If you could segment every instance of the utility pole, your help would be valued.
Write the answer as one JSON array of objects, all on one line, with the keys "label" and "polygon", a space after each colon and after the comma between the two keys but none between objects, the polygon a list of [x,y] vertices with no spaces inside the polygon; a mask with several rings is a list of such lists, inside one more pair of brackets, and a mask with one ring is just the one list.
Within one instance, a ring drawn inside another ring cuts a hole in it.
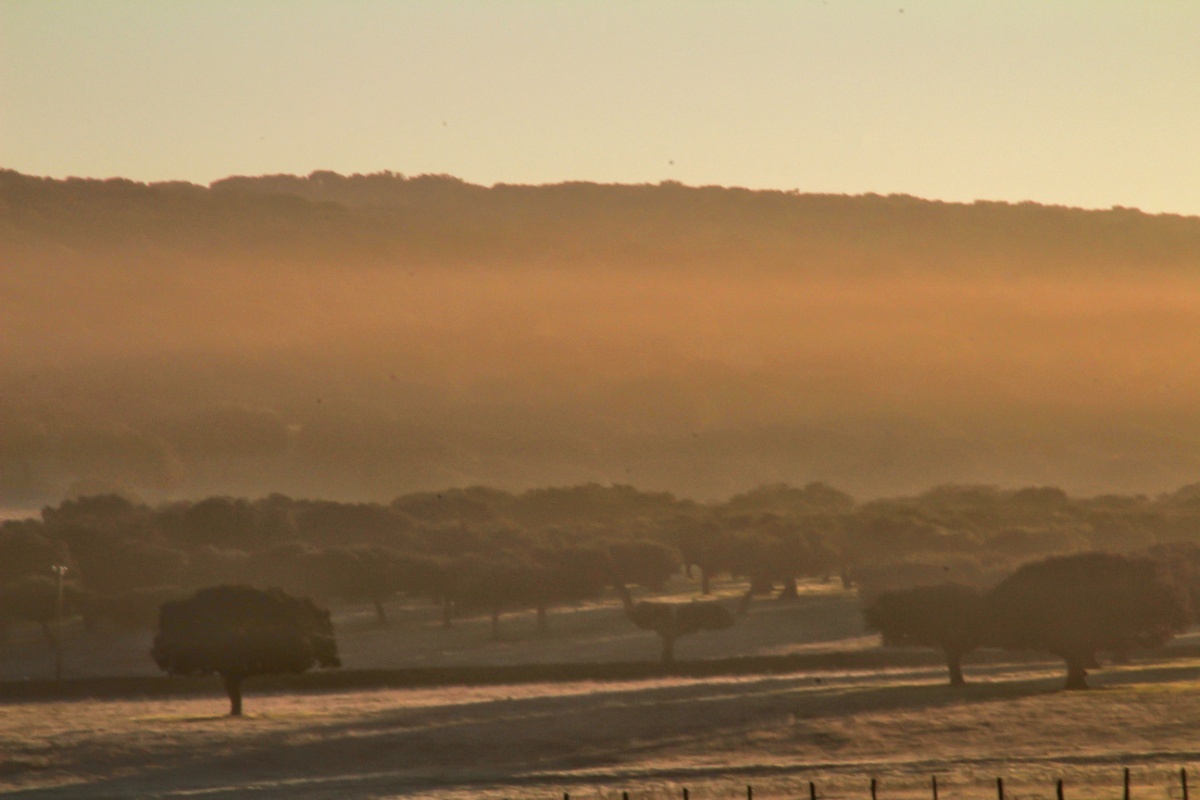
[{"label": "utility pole", "polygon": [[50,567],[56,576],[55,640],[55,680],[62,680],[63,663],[62,644],[61,639],[64,595],[63,586],[64,576],[69,571],[66,565],[57,564]]}]

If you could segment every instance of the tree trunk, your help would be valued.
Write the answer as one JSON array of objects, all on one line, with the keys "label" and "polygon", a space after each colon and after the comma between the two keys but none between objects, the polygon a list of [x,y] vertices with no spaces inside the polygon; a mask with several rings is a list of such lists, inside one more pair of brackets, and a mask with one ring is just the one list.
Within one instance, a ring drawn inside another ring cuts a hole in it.
[{"label": "tree trunk", "polygon": [[778,599],[783,600],[794,600],[798,599],[798,585],[795,577],[791,577],[786,579],[780,592]]},{"label": "tree trunk", "polygon": [[626,612],[631,612],[634,606],[631,594],[626,586],[622,583],[616,583],[614,585],[617,592],[621,599],[623,607]]},{"label": "tree trunk", "polygon": [[774,583],[772,579],[761,576],[751,577],[750,590],[757,595],[769,595],[772,591],[774,587]]},{"label": "tree trunk", "polygon": [[375,598],[373,602],[377,619],[376,618],[377,624],[382,625],[386,624],[387,620],[386,614],[381,598]]},{"label": "tree trunk", "polygon": [[242,716],[242,700],[241,683],[243,679],[242,675],[232,674],[222,674],[223,684],[231,704],[230,716]]},{"label": "tree trunk", "polygon": [[544,633],[547,629],[547,608],[543,605],[539,605],[536,610],[536,630],[540,633]]},{"label": "tree trunk", "polygon": [[1067,678],[1064,688],[1068,690],[1085,690],[1089,688],[1086,681],[1087,671],[1085,666],[1086,662],[1086,657],[1071,657],[1066,659],[1067,667]]},{"label": "tree trunk", "polygon": [[950,686],[955,687],[962,687],[966,685],[962,669],[962,662],[963,654],[956,652],[947,651],[946,654],[947,665],[950,678]]},{"label": "tree trunk", "polygon": [[674,664],[674,648],[676,636],[671,635],[662,635],[662,661],[665,666],[670,666]]}]

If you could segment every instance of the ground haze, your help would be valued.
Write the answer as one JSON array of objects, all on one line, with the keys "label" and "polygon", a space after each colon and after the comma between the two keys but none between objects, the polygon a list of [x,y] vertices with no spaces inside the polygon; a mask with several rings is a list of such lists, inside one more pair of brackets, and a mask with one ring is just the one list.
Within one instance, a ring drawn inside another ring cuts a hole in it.
[{"label": "ground haze", "polygon": [[1159,492],[1192,482],[1200,471],[1200,371],[1189,356],[1200,347],[1200,219],[1022,205],[932,203],[904,197],[839,197],[677,186],[477,187],[446,178],[332,175],[229,180],[209,188],[175,184],[38,180],[4,172],[0,218],[6,267],[0,275],[0,504],[23,509],[59,501],[67,492],[122,488],[153,499],[278,492],[304,496],[383,501],[407,491],[479,484],[519,490],[529,486],[621,482],[702,499],[722,498],[762,483],[826,481],[862,497],[914,491],[944,482],[1060,486],[1072,492]]}]

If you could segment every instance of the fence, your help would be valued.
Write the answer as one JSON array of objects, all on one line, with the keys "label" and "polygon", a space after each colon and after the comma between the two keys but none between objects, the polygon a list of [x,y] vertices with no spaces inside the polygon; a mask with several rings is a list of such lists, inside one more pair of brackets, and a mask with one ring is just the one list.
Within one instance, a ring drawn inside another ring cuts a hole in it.
[{"label": "fence", "polygon": [[[1173,794],[1172,789],[1180,792],[1177,796],[1183,800],[1189,800],[1189,778],[1186,768],[1180,768],[1178,774],[1178,783],[1174,786],[1166,787],[1169,794]],[[869,793],[870,800],[886,800],[886,795],[881,793],[881,783],[875,778],[871,778],[868,786],[863,786]],[[1123,771],[1122,792],[1122,800],[1133,800],[1134,796],[1131,787],[1131,771],[1126,767]],[[1055,800],[1068,800],[1072,797],[1064,780],[1060,778],[1055,783]],[[998,800],[1016,800],[1007,794],[1003,777],[996,777],[995,782],[995,795]],[[811,781],[808,784],[808,800],[819,800],[827,796],[820,793],[816,783]],[[937,775],[930,777],[929,792],[932,800],[940,800]],[[681,800],[691,800],[689,788],[681,786],[680,791]],[[754,800],[754,788],[750,785],[746,785],[746,800]],[[1093,796],[1080,794],[1078,800],[1093,800]],[[630,793],[625,790],[622,794],[622,800],[631,800]],[[570,794],[564,791],[563,800],[571,800]],[[907,792],[906,797],[912,797],[911,792]]]}]

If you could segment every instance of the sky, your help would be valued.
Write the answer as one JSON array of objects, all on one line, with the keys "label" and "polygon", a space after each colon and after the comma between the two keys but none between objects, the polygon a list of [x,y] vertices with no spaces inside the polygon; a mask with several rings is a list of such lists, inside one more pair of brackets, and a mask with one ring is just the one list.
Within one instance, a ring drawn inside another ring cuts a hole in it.
[{"label": "sky", "polygon": [[451,174],[476,183],[550,183],[571,180],[628,183],[678,182],[837,193],[897,193],[955,201],[992,199],[1200,215],[1200,3],[1061,0],[795,0],[788,2],[616,1],[496,2],[324,0],[58,0],[0,0],[0,166],[30,174],[208,182],[233,174],[308,173],[314,170]]}]

